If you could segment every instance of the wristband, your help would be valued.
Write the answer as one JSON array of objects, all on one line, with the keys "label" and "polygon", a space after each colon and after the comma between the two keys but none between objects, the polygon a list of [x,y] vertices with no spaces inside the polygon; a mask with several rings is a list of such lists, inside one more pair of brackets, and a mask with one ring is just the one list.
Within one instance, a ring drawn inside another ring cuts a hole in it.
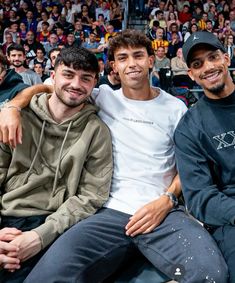
[{"label": "wristband", "polygon": [[11,105],[2,105],[0,109],[1,112],[3,110],[1,109],[8,108],[12,108],[17,109],[18,112],[21,112],[21,108],[17,106]]}]

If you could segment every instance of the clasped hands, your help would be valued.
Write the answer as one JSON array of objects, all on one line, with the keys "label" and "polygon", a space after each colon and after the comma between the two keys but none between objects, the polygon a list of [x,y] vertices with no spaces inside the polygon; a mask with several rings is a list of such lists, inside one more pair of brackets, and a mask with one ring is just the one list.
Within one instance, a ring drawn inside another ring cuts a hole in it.
[{"label": "clasped hands", "polygon": [[15,228],[4,228],[0,230],[0,267],[8,270],[12,272],[20,268],[20,263],[32,257],[38,253],[41,249],[41,243],[39,235],[35,231],[31,231],[23,232]]}]

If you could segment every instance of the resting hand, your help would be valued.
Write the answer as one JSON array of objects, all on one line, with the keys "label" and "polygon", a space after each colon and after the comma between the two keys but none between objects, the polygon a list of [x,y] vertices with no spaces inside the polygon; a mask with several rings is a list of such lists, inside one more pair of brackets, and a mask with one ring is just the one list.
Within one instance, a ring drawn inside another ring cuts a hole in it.
[{"label": "resting hand", "polygon": [[0,142],[6,143],[15,148],[17,144],[21,144],[22,142],[22,134],[21,117],[20,113],[17,109],[13,108],[2,108],[0,114]]},{"label": "resting hand", "polygon": [[125,228],[126,230],[126,235],[133,237],[139,234],[144,234],[152,232],[165,218],[172,208],[174,206],[168,196],[163,195],[158,199],[151,202],[147,204],[141,208],[131,217],[130,218],[128,223]]},{"label": "resting hand", "polygon": [[37,253],[41,251],[42,247],[41,245],[41,241],[39,235],[34,231],[26,231],[28,232],[23,232],[22,234],[18,236],[12,241],[11,240],[11,244],[16,245],[19,249],[18,253],[18,257],[21,261],[25,261],[30,258],[37,254]]},{"label": "resting hand", "polygon": [[0,267],[10,270],[20,269],[20,261],[18,258],[18,247],[8,242],[16,238],[17,236],[21,234],[21,231],[17,229],[13,228],[4,228],[0,230]]}]

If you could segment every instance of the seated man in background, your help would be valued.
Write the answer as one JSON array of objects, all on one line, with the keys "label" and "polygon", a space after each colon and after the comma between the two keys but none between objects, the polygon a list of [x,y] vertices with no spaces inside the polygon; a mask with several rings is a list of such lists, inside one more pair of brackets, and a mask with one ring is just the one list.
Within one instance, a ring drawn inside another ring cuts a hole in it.
[{"label": "seated man in background", "polygon": [[[0,144],[1,226],[0,235],[5,232],[6,238],[0,241],[0,259],[2,258],[0,274],[1,281],[6,283],[15,282],[22,282],[33,267],[48,247],[59,235],[76,223],[96,212],[108,198],[112,171],[112,158],[110,133],[105,125],[96,115],[97,108],[86,101],[97,81],[99,69],[97,60],[91,52],[85,49],[71,48],[63,51],[55,64],[54,86],[55,90],[51,95],[43,93],[33,97],[28,108],[22,111],[23,142],[14,149],[7,145]],[[10,269],[16,272],[8,272],[11,257],[20,260],[14,262],[15,268],[10,265]],[[8,252],[11,245],[18,247],[13,253]],[[1,248],[4,241],[8,244],[6,250]],[[12,231],[4,228],[14,228],[19,229]]]}]

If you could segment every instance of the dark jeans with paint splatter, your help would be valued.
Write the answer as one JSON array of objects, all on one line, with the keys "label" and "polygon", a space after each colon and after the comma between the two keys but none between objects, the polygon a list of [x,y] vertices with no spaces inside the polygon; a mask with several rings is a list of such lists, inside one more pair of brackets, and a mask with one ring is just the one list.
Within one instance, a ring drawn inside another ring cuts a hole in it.
[{"label": "dark jeans with paint splatter", "polygon": [[187,283],[196,282],[201,283],[206,282],[227,283],[227,267],[221,253],[214,240],[210,235],[198,222],[186,215],[182,207],[171,211],[165,219],[153,232],[136,236],[133,238],[125,235],[125,227],[129,220],[130,215],[114,210],[106,208],[102,209],[94,215],[76,224],[61,236],[56,241],[42,258],[27,278],[25,282],[29,283],[34,282],[41,283],[66,282],[73,283],[77,282],[82,283],[98,283],[109,277],[113,273],[125,262],[134,262],[137,251],[150,261],[155,268],[161,271],[168,277],[178,281]]},{"label": "dark jeans with paint splatter", "polygon": [[227,263],[229,271],[229,282],[231,283],[235,283],[235,226],[229,225],[224,225],[226,226],[222,226],[215,230],[216,231],[212,234],[221,250]]}]

